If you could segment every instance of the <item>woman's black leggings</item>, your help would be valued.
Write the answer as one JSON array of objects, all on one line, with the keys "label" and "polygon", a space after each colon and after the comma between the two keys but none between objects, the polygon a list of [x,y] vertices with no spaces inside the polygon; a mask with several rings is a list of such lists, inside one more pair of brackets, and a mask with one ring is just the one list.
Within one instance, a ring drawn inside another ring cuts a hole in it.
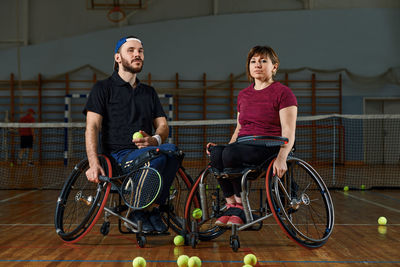
[{"label": "woman's black leggings", "polygon": [[[248,165],[256,165],[260,164],[275,154],[279,152],[280,147],[272,147],[248,145],[236,143],[231,143],[233,144],[215,146],[210,149],[211,166],[221,172],[226,168],[239,168]],[[240,198],[241,186],[241,176],[236,178],[221,178],[217,179],[220,186],[226,198],[235,195]]]}]

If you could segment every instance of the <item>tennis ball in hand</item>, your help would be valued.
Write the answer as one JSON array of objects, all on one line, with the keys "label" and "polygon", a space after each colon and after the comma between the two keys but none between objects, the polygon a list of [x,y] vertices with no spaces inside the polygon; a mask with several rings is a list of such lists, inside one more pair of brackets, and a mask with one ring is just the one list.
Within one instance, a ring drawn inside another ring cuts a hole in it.
[{"label": "tennis ball in hand", "polygon": [[146,266],[146,262],[144,258],[142,257],[136,257],[133,261],[132,263],[133,267],[144,267]]},{"label": "tennis ball in hand", "polygon": [[349,190],[349,187],[348,186],[344,186],[344,189],[342,190],[347,191]]},{"label": "tennis ball in hand", "polygon": [[388,220],[384,217],[382,216],[378,218],[378,224],[381,225],[386,225],[387,221]]},{"label": "tennis ball in hand", "polygon": [[247,254],[244,258],[244,260],[243,260],[245,264],[253,266],[255,266],[257,262],[257,259],[255,255],[253,254]]},{"label": "tennis ball in hand", "polygon": [[202,262],[201,262],[200,258],[196,256],[192,256],[191,258],[190,256],[188,263],[188,267],[201,267]]},{"label": "tennis ball in hand", "polygon": [[178,235],[176,236],[175,236],[174,240],[174,244],[177,246],[182,246],[184,244],[184,240],[185,241],[183,236],[179,235]]},{"label": "tennis ball in hand", "polygon": [[178,257],[177,262],[178,267],[188,267],[188,265],[189,257],[186,255],[182,255]]},{"label": "tennis ball in hand", "polygon": [[202,210],[199,208],[197,208],[193,210],[192,214],[193,218],[198,219],[200,219],[202,216]]},{"label": "tennis ball in hand", "polygon": [[143,135],[139,132],[135,132],[132,137],[132,139],[138,139],[143,138]]}]

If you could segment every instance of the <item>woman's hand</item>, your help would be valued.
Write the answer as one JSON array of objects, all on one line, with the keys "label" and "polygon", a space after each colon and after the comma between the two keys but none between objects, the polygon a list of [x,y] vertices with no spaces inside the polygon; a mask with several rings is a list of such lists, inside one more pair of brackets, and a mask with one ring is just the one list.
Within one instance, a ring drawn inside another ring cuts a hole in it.
[{"label": "woman's hand", "polygon": [[286,160],[283,159],[279,157],[277,157],[273,164],[273,173],[274,177],[276,175],[280,178],[284,175],[287,170],[287,165]]},{"label": "woman's hand", "polygon": [[218,144],[212,143],[208,143],[206,147],[206,151],[207,155],[210,155],[210,151],[209,150],[212,146],[216,146]]}]

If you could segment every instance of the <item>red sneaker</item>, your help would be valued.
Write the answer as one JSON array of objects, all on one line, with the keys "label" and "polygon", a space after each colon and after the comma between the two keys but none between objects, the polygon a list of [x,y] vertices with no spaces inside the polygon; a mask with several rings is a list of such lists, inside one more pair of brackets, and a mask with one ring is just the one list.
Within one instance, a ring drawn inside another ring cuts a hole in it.
[{"label": "red sneaker", "polygon": [[230,217],[226,224],[227,226],[231,226],[234,224],[239,225],[243,225],[245,220],[245,215],[244,213],[242,204],[240,203],[241,204],[236,204],[235,207],[233,214]]},{"label": "red sneaker", "polygon": [[227,222],[228,222],[232,213],[232,209],[230,209],[235,207],[235,204],[227,204],[226,206],[227,208],[223,214],[216,220],[215,225],[222,227],[223,227],[227,226]]}]

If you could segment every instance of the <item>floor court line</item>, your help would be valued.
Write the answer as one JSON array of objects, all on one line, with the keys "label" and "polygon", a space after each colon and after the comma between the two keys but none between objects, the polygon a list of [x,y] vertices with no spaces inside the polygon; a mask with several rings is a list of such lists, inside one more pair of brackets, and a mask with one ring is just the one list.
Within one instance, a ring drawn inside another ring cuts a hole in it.
[{"label": "floor court line", "polygon": [[393,208],[385,205],[374,202],[363,198],[357,197],[346,192],[344,192],[345,195],[358,200],[363,201],[370,204],[374,205],[390,210],[394,212],[396,212],[400,213],[400,210],[398,209]]},{"label": "floor court line", "polygon": [[12,197],[6,199],[0,200],[0,203],[2,203],[18,198],[24,196],[33,192],[35,192],[38,190],[32,190],[30,191],[18,194]]},{"label": "floor court line", "polygon": [[398,198],[397,198],[390,196],[387,195],[382,193],[371,191],[369,193],[381,196],[385,198],[390,199],[395,201],[400,202],[400,199]]}]

